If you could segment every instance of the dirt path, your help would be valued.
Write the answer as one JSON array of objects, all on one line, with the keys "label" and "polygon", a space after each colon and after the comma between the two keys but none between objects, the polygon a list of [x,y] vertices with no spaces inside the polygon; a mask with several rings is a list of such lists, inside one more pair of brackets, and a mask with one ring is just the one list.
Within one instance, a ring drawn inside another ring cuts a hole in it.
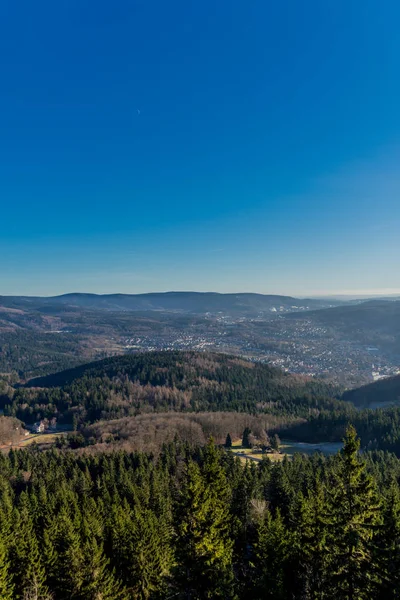
[{"label": "dirt path", "polygon": [[243,453],[234,452],[233,454],[238,457],[243,458],[257,462],[261,462],[263,458],[259,458]]}]

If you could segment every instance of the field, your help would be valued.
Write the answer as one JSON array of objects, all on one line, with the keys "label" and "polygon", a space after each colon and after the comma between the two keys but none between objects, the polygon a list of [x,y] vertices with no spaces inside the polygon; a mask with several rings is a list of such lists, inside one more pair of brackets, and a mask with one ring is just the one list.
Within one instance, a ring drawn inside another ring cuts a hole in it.
[{"label": "field", "polygon": [[341,448],[343,443],[326,442],[328,443],[312,444],[286,440],[282,440],[279,453],[266,453],[264,454],[260,451],[254,451],[251,449],[243,448],[241,439],[233,442],[231,452],[238,456],[243,463],[249,460],[259,462],[265,457],[273,461],[281,461],[285,456],[292,458],[295,453],[306,454],[311,454],[316,452],[320,452],[327,455],[336,454]]},{"label": "field", "polygon": [[35,444],[43,448],[49,447],[55,443],[58,437],[66,436],[71,431],[60,431],[62,432],[50,433],[45,433],[31,434],[22,439],[16,443],[3,445],[0,448],[0,450],[5,450],[7,451],[12,448],[25,448],[33,444]]}]

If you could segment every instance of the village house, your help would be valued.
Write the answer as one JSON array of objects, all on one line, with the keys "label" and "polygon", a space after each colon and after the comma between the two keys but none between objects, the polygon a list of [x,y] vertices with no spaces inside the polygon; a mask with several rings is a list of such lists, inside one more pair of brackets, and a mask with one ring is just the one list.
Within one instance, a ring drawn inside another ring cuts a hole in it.
[{"label": "village house", "polygon": [[40,433],[44,432],[45,428],[45,426],[44,421],[41,421],[34,423],[32,427],[32,432],[35,433]]}]

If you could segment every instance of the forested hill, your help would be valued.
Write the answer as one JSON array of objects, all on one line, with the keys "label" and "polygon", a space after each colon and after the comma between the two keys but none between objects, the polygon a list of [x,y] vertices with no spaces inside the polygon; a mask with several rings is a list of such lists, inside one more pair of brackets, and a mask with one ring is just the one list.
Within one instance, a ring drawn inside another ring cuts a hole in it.
[{"label": "forested hill", "polygon": [[277,368],[261,363],[255,363],[239,357],[220,353],[188,351],[158,351],[112,357],[83,365],[47,376],[31,380],[26,386],[31,387],[52,387],[70,384],[81,378],[122,377],[138,382],[142,385],[177,387],[181,389],[187,389],[207,381],[248,389],[264,389],[270,398],[276,398],[289,393],[292,397],[307,394],[314,396],[334,396],[339,392],[339,388],[330,383],[308,377],[286,373]]},{"label": "forested hill", "polygon": [[154,352],[114,357],[34,380],[10,393],[2,396],[2,407],[7,415],[16,416],[27,423],[40,418],[56,416],[61,417],[67,422],[87,423],[99,420],[135,415],[141,412],[174,410],[179,411],[236,411],[252,413],[267,411],[291,412],[290,414],[308,413],[311,408],[336,406],[340,390],[331,384],[301,376],[290,375],[264,364],[258,364],[235,357],[217,353],[177,352]]},{"label": "forested hill", "polygon": [[284,318],[290,320],[305,319],[315,326],[323,326],[334,332],[338,339],[346,339],[357,343],[382,349],[391,356],[400,354],[400,300],[373,300],[350,305],[344,305],[321,310],[311,311],[301,314],[292,312],[285,315]]},{"label": "forested hill", "polygon": [[346,391],[343,395],[343,400],[351,402],[358,407],[369,408],[373,408],[382,407],[390,405],[400,405],[400,375],[397,376],[383,379],[356,389]]}]

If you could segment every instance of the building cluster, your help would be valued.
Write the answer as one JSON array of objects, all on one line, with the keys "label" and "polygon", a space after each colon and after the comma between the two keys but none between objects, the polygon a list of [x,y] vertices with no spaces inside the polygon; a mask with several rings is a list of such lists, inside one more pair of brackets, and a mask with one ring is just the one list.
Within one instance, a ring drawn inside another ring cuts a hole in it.
[{"label": "building cluster", "polygon": [[399,363],[396,359],[381,352],[379,348],[349,341],[344,338],[330,332],[327,328],[307,320],[286,319],[278,315],[270,319],[260,318],[247,319],[242,316],[237,318],[223,315],[210,315],[204,320],[196,320],[183,332],[172,325],[161,330],[149,332],[145,335],[133,335],[123,339],[123,347],[129,352],[160,350],[207,350],[239,354],[256,361],[267,362],[289,372],[330,379],[345,384],[359,384],[400,373]]}]

